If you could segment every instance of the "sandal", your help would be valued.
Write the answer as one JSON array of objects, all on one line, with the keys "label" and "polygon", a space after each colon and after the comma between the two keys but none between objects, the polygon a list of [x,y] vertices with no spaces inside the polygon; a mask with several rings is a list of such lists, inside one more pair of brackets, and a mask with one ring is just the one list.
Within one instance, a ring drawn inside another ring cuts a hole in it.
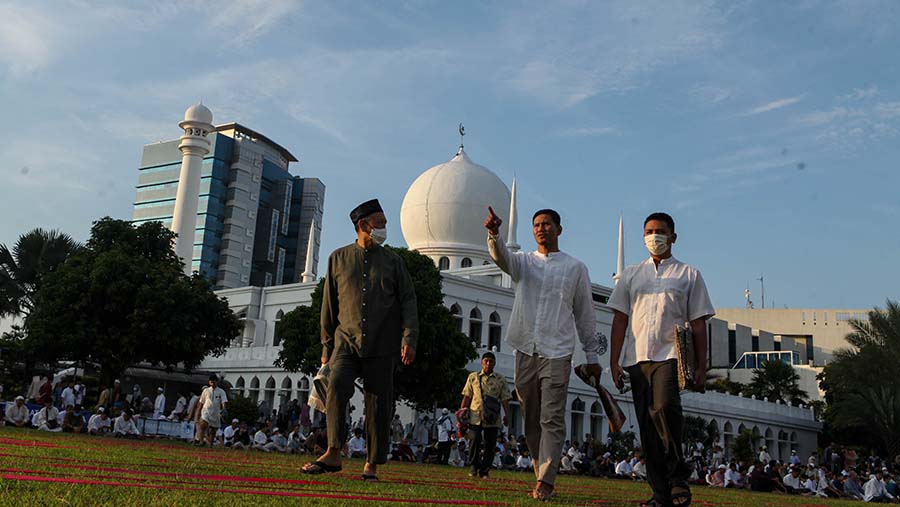
[{"label": "sandal", "polygon": [[538,481],[538,485],[536,485],[532,493],[532,497],[536,500],[543,502],[548,502],[553,499],[556,495],[553,485],[546,483],[542,481]]},{"label": "sandal", "polygon": [[376,474],[369,474],[363,473],[361,476],[362,480],[366,482],[378,482],[379,480]]},{"label": "sandal", "polygon": [[651,498],[651,499],[644,501],[639,504],[639,507],[664,507],[664,504],[660,502],[654,498]]},{"label": "sandal", "polygon": [[684,484],[673,485],[671,489],[671,504],[676,507],[686,507],[690,505],[692,500],[692,495],[688,486]]},{"label": "sandal", "polygon": [[330,465],[318,460],[307,464],[301,469],[302,473],[312,475],[340,472],[342,469],[342,465]]}]

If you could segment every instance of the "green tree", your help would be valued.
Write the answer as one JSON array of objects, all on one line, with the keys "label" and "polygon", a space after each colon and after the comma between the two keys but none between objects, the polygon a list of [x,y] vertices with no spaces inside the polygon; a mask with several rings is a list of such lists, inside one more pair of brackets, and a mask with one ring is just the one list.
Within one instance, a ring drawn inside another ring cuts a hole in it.
[{"label": "green tree", "polygon": [[[683,435],[682,439],[685,450],[689,449],[699,442],[705,445],[709,437],[707,422],[701,417],[688,415],[684,416],[683,429]],[[686,452],[686,456],[691,455]]]},{"label": "green tree", "polygon": [[36,298],[45,278],[56,270],[72,255],[80,249],[80,245],[69,236],[56,230],[48,231],[38,228],[21,236],[11,250],[5,245],[0,245],[0,317],[19,316],[26,316],[33,310]]},{"label": "green tree", "polygon": [[226,407],[226,415],[224,419],[226,425],[233,419],[237,419],[241,422],[251,424],[256,422],[260,415],[258,406],[249,398],[233,393],[229,393],[229,398]]},{"label": "green tree", "polygon": [[[456,406],[459,401],[459,394],[468,374],[466,364],[477,357],[473,344],[456,326],[449,311],[443,304],[442,279],[439,271],[429,257],[404,248],[388,247],[401,256],[411,276],[416,293],[419,324],[419,334],[414,365],[407,366],[397,363],[394,388],[399,399],[420,410],[428,410],[436,406]],[[275,364],[290,371],[298,371],[309,374],[319,368],[321,355],[320,330],[319,325],[322,295],[321,282],[313,294],[311,307],[299,307],[284,315],[275,330],[284,345]]]},{"label": "green tree", "polygon": [[747,389],[747,385],[732,380],[726,377],[720,377],[716,376],[707,379],[706,389],[709,391],[713,391],[725,393],[732,395],[738,395],[742,392]]},{"label": "green tree", "polygon": [[748,396],[754,395],[758,398],[773,401],[780,400],[786,404],[798,405],[807,402],[808,396],[799,386],[799,376],[794,370],[793,366],[782,361],[777,360],[773,361],[763,361],[760,368],[753,370],[753,379],[743,392]]},{"label": "green tree", "polygon": [[820,385],[826,393],[827,405],[824,416],[826,425],[830,425],[837,438],[847,444],[872,444],[892,456],[900,454],[900,377],[891,373],[900,371],[900,306],[897,302],[888,300],[885,309],[876,308],[869,312],[867,320],[850,320],[851,331],[846,338],[851,347],[836,351],[832,362],[823,369]]},{"label": "green tree", "polygon": [[609,442],[607,450],[617,459],[629,456],[635,451],[636,434],[632,431],[620,431],[608,434]]},{"label": "green tree", "polygon": [[752,462],[755,456],[754,451],[755,442],[760,438],[758,435],[754,435],[750,430],[744,430],[735,438],[731,445],[732,456],[735,461],[745,463]]},{"label": "green tree", "polygon": [[102,382],[110,382],[132,363],[145,362],[170,368],[179,365],[189,370],[195,367],[208,355],[220,355],[232,339],[240,333],[241,325],[229,308],[226,299],[215,296],[208,280],[199,274],[189,277],[183,273],[181,260],[171,250],[175,235],[159,222],[144,223],[136,227],[129,222],[106,217],[94,223],[87,246],[69,259],[45,280],[33,310],[26,320],[26,346],[45,361],[64,359],[91,362],[100,366]]}]

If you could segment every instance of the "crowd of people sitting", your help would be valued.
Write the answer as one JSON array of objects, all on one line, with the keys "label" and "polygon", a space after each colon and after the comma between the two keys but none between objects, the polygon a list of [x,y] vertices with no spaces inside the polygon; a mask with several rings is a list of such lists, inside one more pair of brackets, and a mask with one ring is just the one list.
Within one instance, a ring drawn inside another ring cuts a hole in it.
[{"label": "crowd of people sitting", "polygon": [[826,498],[841,498],[877,503],[900,503],[900,488],[894,478],[900,470],[900,455],[889,461],[874,454],[861,461],[855,450],[842,448],[833,443],[823,450],[821,462],[817,454],[810,455],[804,462],[794,449],[786,463],[772,459],[765,445],[761,447],[756,459],[742,463],[727,459],[721,447],[714,447],[706,460],[694,453],[694,481],[714,487],[742,489]]},{"label": "crowd of people sitting", "polygon": [[[752,461],[739,461],[729,458],[721,445],[705,449],[696,443],[689,457],[693,472],[690,479],[697,485],[816,497],[842,498],[881,503],[900,503],[900,487],[894,478],[900,471],[900,455],[890,462],[874,454],[862,460],[854,450],[831,444],[819,456],[813,453],[804,462],[794,450],[786,462],[772,459],[764,444]],[[54,383],[51,376],[43,381],[31,398],[42,407],[31,415],[22,395],[7,403],[3,425],[52,432],[67,432],[135,439],[142,438],[131,401],[140,400],[139,416],[174,421],[192,421],[197,416],[200,394],[179,394],[174,407],[166,416],[164,391],[160,387],[154,400],[141,396],[139,386],[135,385],[130,396],[123,396],[120,383],[116,381],[112,388],[102,387],[96,404],[88,417],[83,409],[85,387],[74,378]],[[319,455],[327,446],[324,415],[294,400],[280,410],[262,410],[255,421],[243,421],[233,417],[228,425],[213,430],[212,446],[251,451]],[[396,414],[391,429],[390,460],[464,467],[470,466],[472,443],[468,435],[458,435],[455,422],[446,408],[434,420],[426,416],[405,425]],[[582,442],[564,442],[559,473],[638,481],[646,480],[646,462],[639,451],[617,451],[611,441],[597,442],[588,434]],[[523,435],[501,434],[497,439],[492,464],[494,470],[533,472],[533,463]],[[365,421],[361,417],[348,430],[343,452],[346,457],[363,459],[366,455]]]}]

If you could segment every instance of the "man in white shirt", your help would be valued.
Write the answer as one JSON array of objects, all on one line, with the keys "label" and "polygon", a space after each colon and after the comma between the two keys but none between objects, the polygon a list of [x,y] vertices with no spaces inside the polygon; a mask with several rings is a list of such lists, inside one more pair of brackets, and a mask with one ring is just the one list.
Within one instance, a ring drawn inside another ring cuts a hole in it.
[{"label": "man in white shirt", "polygon": [[130,409],[123,412],[116,420],[113,428],[114,436],[119,438],[138,439],[140,438],[140,433],[134,421],[132,412]]},{"label": "man in white shirt", "polygon": [[60,416],[59,410],[53,406],[52,400],[48,399],[44,407],[36,414],[34,424],[40,431],[61,432],[62,430],[61,424],[59,420]]},{"label": "man in white shirt", "polygon": [[633,465],[633,474],[635,479],[640,480],[646,480],[647,474],[647,469],[646,462],[645,458],[641,457],[637,463]]},{"label": "man in white shirt", "polygon": [[253,449],[265,452],[271,452],[266,446],[268,442],[268,437],[264,429],[261,426],[254,435],[253,440]]},{"label": "man in white shirt", "polygon": [[533,471],[533,464],[529,454],[526,449],[517,459],[516,468],[519,471]]},{"label": "man in white shirt", "polygon": [[227,396],[224,390],[217,386],[218,377],[213,373],[209,378],[208,386],[202,392],[197,405],[197,433],[195,439],[196,445],[203,445],[204,436],[210,448],[213,446],[216,432],[221,425],[220,420],[221,409],[224,409],[227,402]]},{"label": "man in white shirt", "polygon": [[5,412],[5,421],[7,425],[18,427],[26,427],[28,424],[28,416],[29,412],[28,407],[24,404],[25,398],[22,396],[17,396],[14,403],[8,403]]},{"label": "man in white shirt", "polygon": [[438,434],[438,449],[440,457],[440,463],[446,465],[449,459],[451,444],[451,436],[454,429],[454,425],[448,409],[443,407],[441,416],[437,421],[436,425]]},{"label": "man in white shirt", "polygon": [[233,446],[234,442],[234,437],[237,432],[239,428],[239,419],[232,419],[231,425],[227,426],[223,431],[223,437],[224,447],[228,448]]},{"label": "man in white shirt", "polygon": [[[652,213],[644,222],[644,240],[651,257],[640,264],[627,267],[621,276],[607,304],[614,312],[612,327],[610,364],[613,380],[620,390],[624,388],[626,368],[630,379],[636,416],[639,424],[642,448],[648,464],[648,481],[653,491],[653,499],[646,504],[684,506],[690,504],[691,496],[688,481],[691,472],[683,457],[682,448],[683,417],[677,376],[676,327],[689,323],[693,336],[695,363],[694,389],[703,391],[706,379],[707,355],[707,333],[706,320],[715,314],[700,271],[672,257],[671,249],[677,238],[674,221],[667,213]],[[624,356],[620,365],[620,356],[624,350]]]},{"label": "man in white shirt", "polygon": [[876,470],[875,474],[870,476],[870,480],[865,483],[864,488],[864,502],[885,503],[890,503],[894,501],[894,497],[887,491],[883,479],[883,474],[882,470]]},{"label": "man in white shirt", "polygon": [[187,405],[185,416],[186,420],[195,420],[197,416],[197,405],[199,401],[199,396],[195,393],[191,393],[191,395]]},{"label": "man in white shirt", "polygon": [[[760,449],[758,456],[759,461],[765,464],[767,464],[771,461],[771,457],[767,451],[767,448],[764,444]],[[799,464],[799,460],[798,463],[791,463],[792,465]]]},{"label": "man in white shirt", "polygon": [[154,401],[154,406],[153,419],[164,419],[164,411],[166,402],[166,398],[162,387],[158,387],[157,395]]},{"label": "man in white shirt", "polygon": [[182,392],[178,392],[178,398],[175,406],[171,412],[168,418],[169,420],[174,421],[183,419],[186,415],[187,401],[185,397]]},{"label": "man in white shirt", "polygon": [[738,472],[736,464],[732,462],[728,466],[725,472],[724,477],[724,487],[729,488],[740,488],[741,484],[741,477],[739,472]]},{"label": "man in white shirt", "polygon": [[96,413],[92,415],[88,422],[87,430],[90,435],[99,435],[110,431],[112,422],[106,413],[105,408],[99,407]]},{"label": "man in white shirt", "polygon": [[803,486],[800,475],[801,471],[799,467],[792,467],[789,472],[783,477],[782,481],[785,487],[787,493],[798,494],[803,491]]},{"label": "man in white shirt", "polygon": [[514,379],[524,419],[524,431],[527,444],[533,458],[537,482],[532,495],[534,499],[549,500],[552,496],[566,431],[565,418],[568,382],[572,371],[572,359],[577,339],[581,342],[587,361],[587,373],[599,378],[601,373],[599,362],[600,343],[596,334],[596,314],[594,310],[590,277],[586,264],[559,250],[559,238],[563,230],[559,213],[550,209],[539,210],[532,217],[532,230],[538,249],[529,253],[509,251],[499,232],[501,220],[490,207],[484,226],[489,230],[488,247],[493,260],[516,284],[515,298],[506,340],[516,352]]},{"label": "man in white shirt", "polygon": [[70,405],[75,406],[75,392],[72,381],[67,381],[66,386],[62,391],[60,395],[60,399],[61,405],[64,408]]},{"label": "man in white shirt", "polygon": [[633,472],[633,468],[627,458],[623,458],[622,460],[618,462],[615,468],[615,473],[619,478],[626,479],[632,479]]},{"label": "man in white shirt", "polygon": [[366,457],[366,445],[365,440],[362,436],[362,430],[358,428],[354,430],[354,436],[350,439],[348,444],[349,448],[349,454],[351,458],[362,458]]}]

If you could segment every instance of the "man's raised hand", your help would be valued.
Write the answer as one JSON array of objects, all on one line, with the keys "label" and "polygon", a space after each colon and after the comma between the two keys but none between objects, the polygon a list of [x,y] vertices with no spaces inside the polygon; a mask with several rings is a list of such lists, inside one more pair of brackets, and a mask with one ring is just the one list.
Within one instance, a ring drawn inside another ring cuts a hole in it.
[{"label": "man's raised hand", "polygon": [[489,206],[488,208],[489,214],[484,223],[485,226],[493,236],[499,234],[499,229],[502,224],[502,220],[496,215],[493,209]]}]

